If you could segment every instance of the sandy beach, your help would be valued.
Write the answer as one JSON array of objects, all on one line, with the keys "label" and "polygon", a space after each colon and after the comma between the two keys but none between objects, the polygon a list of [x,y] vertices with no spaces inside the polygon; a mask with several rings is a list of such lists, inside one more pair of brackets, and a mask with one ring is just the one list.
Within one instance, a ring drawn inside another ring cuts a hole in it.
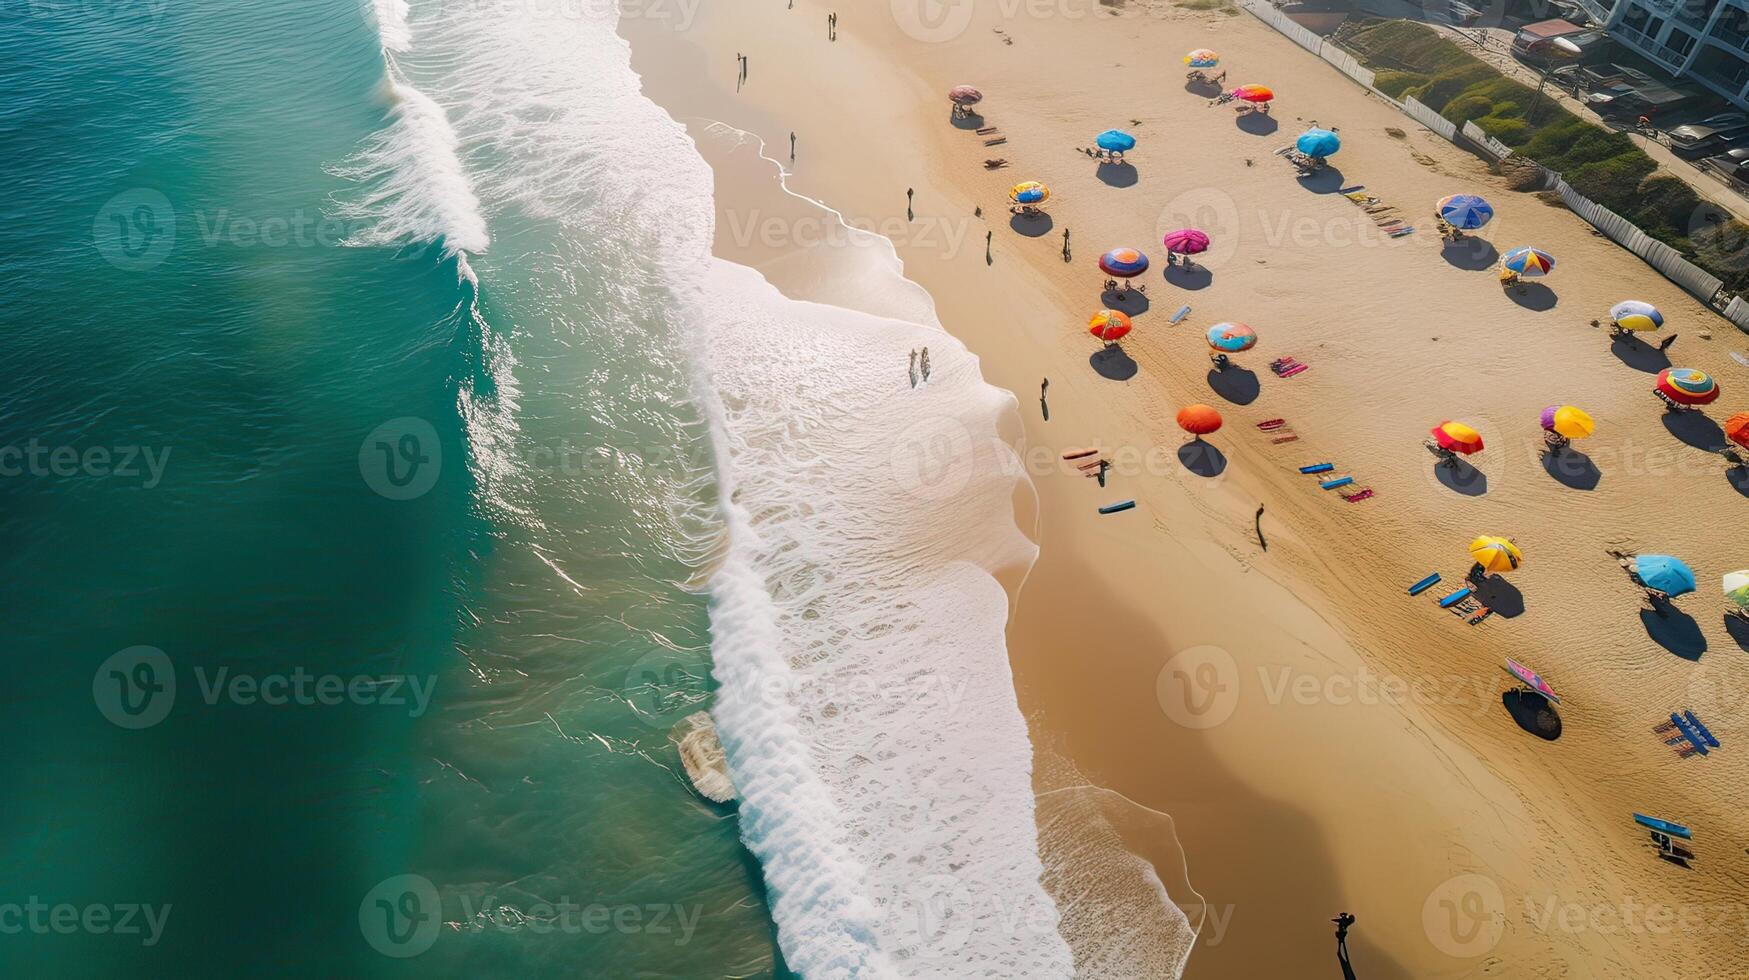
[{"label": "sandy beach", "polygon": [[[1201,904],[1185,910],[1202,931],[1185,975],[1194,978],[1339,977],[1328,918],[1345,909],[1359,916],[1348,946],[1360,978],[1744,976],[1749,967],[1745,794],[1738,701],[1749,685],[1749,630],[1726,626],[1717,593],[1719,574],[1749,565],[1742,525],[1749,484],[1703,447],[1749,394],[1749,371],[1728,355],[1749,339],[1564,209],[1509,190],[1482,165],[1242,12],[1198,12],[1163,3],[949,4],[927,21],[907,2],[840,11],[835,42],[827,36],[828,3],[703,1],[694,19],[626,11],[623,26],[648,95],[688,127],[717,174],[716,254],[756,268],[789,296],[880,312],[883,298],[858,289],[857,262],[880,260],[865,240],[834,231],[840,220],[885,236],[989,382],[1016,393],[1015,438],[1033,487],[1015,505],[1040,554],[1029,574],[1011,576],[1010,662],[1044,775],[1064,768],[1174,821]],[[1726,394],[1704,413],[1669,420],[1650,391],[1659,356],[1613,346],[1591,322],[1628,297],[1658,305],[1679,337],[1669,358],[1714,374]],[[1555,273],[1522,296],[1504,292],[1481,253],[1443,254],[1430,212],[1434,200],[1458,191],[1487,195],[1499,214],[1481,235],[1501,250],[1531,243],[1557,256]],[[1102,306],[1099,253],[1132,245],[1156,259],[1123,349],[1137,369],[1125,382],[1096,374],[1086,318]],[[1527,559],[1494,593],[1496,616],[1472,626],[1404,588],[1434,570],[1458,584],[1476,534],[1511,536]],[[1608,548],[1679,555],[1697,570],[1701,586],[1668,619],[1647,615]],[[1272,116],[1243,119],[1186,87],[1180,54],[1201,45],[1220,50],[1230,83],[1263,82],[1278,92]],[[1528,735],[1503,708],[1506,655],[1528,662],[1563,695],[1559,741]],[[1539,462],[1541,408],[1562,402],[1585,407],[1599,428],[1580,448],[1595,466],[1557,479]],[[1464,482],[1441,477],[1420,442],[1445,418],[1474,424],[1489,444]],[[1304,182],[1274,153],[1312,121],[1341,129],[1335,172]],[[1701,715],[1725,747],[1708,758],[1679,759],[1651,728],[1684,707]],[[1686,869],[1661,861],[1629,816],[1638,810],[1693,826],[1697,859]],[[1160,233],[1189,224],[1215,239],[1198,275],[1166,274]],[[1204,331],[1223,319],[1252,324],[1262,341],[1212,378]],[[1335,188],[1357,186],[1403,210],[1418,231],[1392,240]],[[1227,424],[1188,458],[1173,413],[1194,401],[1217,406]],[[1008,140],[996,146],[950,118],[946,89],[962,82],[983,89],[982,122]],[[1077,149],[1113,126],[1138,136],[1128,169],[1103,169]],[[1009,219],[1006,189],[1022,179],[1049,184],[1048,220]],[[1297,468],[1326,460],[1377,496],[1349,504]],[[1114,465],[1106,489],[1063,465],[1060,453],[1081,446],[1102,448]],[[1300,439],[1276,445],[1255,423],[1284,418]],[[1282,355],[1311,365],[1288,380],[1267,370]],[[1134,511],[1101,517],[1097,506],[1133,497]],[[759,135],[766,146],[732,137],[714,122]],[[1048,422],[1037,395],[1048,377]]]}]

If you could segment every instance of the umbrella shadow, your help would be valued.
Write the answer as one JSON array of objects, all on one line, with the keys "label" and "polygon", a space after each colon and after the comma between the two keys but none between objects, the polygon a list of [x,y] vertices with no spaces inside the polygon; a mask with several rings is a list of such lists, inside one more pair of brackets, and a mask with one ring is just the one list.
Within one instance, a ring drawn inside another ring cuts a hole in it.
[{"label": "umbrella shadow", "polygon": [[1663,349],[1639,341],[1628,336],[1621,336],[1613,339],[1610,346],[1611,352],[1628,367],[1647,373],[1656,374],[1673,365]]},{"label": "umbrella shadow", "polygon": [[951,122],[955,128],[963,130],[975,130],[985,125],[985,118],[975,111],[965,115],[952,114],[950,108]]},{"label": "umbrella shadow", "polygon": [[1680,658],[1691,661],[1698,661],[1707,649],[1707,641],[1698,623],[1689,615],[1667,602],[1659,600],[1656,610],[1641,610],[1640,619],[1650,638],[1659,645]]},{"label": "umbrella shadow", "polygon": [[1667,411],[1662,414],[1663,426],[1678,440],[1692,447],[1709,451],[1716,451],[1726,445],[1724,434],[1719,425],[1701,411],[1671,412]]},{"label": "umbrella shadow", "polygon": [[1185,290],[1201,290],[1212,284],[1212,272],[1202,265],[1187,266],[1179,262],[1165,267],[1164,278],[1168,283]]},{"label": "umbrella shadow", "polygon": [[1249,405],[1258,398],[1260,391],[1258,376],[1252,371],[1230,364],[1225,370],[1211,369],[1207,375],[1208,384],[1213,391],[1225,400],[1238,405]]},{"label": "umbrella shadow", "polygon": [[1558,740],[1562,732],[1562,722],[1554,707],[1545,696],[1535,692],[1513,690],[1505,693],[1502,697],[1503,704],[1511,717],[1526,732],[1548,741]]},{"label": "umbrella shadow", "polygon": [[1467,271],[1483,271],[1493,268],[1498,262],[1499,254],[1494,245],[1486,239],[1468,236],[1453,242],[1446,242],[1441,251],[1442,257],[1452,266]]},{"label": "umbrella shadow", "polygon": [[1344,186],[1344,176],[1339,169],[1327,164],[1297,179],[1300,186],[1314,193],[1321,194],[1333,193]]},{"label": "umbrella shadow", "polygon": [[1486,494],[1488,487],[1488,479],[1486,475],[1464,460],[1458,459],[1450,462],[1438,463],[1434,467],[1436,476],[1440,483],[1455,492],[1468,496],[1480,496]]},{"label": "umbrella shadow", "polygon": [[1125,353],[1118,344],[1107,346],[1091,355],[1090,364],[1098,375],[1109,380],[1125,381],[1135,376],[1139,370],[1136,362]]},{"label": "umbrella shadow", "polygon": [[1184,87],[1184,91],[1207,98],[1213,98],[1219,96],[1223,90],[1219,84],[1205,78],[1201,80],[1188,80]]},{"label": "umbrella shadow", "polygon": [[1600,482],[1602,474],[1588,455],[1570,448],[1558,453],[1543,453],[1542,461],[1545,471],[1558,482],[1572,489],[1584,491],[1594,490]]},{"label": "umbrella shadow", "polygon": [[1146,293],[1136,289],[1125,290],[1119,289],[1108,289],[1101,292],[1100,299],[1105,308],[1121,311],[1133,317],[1148,312],[1150,305]]},{"label": "umbrella shadow", "polygon": [[1738,617],[1728,614],[1724,616],[1726,631],[1742,650],[1749,651],[1749,623]]},{"label": "umbrella shadow", "polygon": [[1041,211],[1033,212],[1017,212],[1012,215],[1010,223],[1011,229],[1024,236],[1038,238],[1048,233],[1054,228],[1054,223],[1049,213]]},{"label": "umbrella shadow", "polygon": [[1749,467],[1738,466],[1726,470],[1725,477],[1728,483],[1743,496],[1749,497]]},{"label": "umbrella shadow", "polygon": [[1474,585],[1476,599],[1502,618],[1514,618],[1525,613],[1525,604],[1523,596],[1519,589],[1501,576],[1492,574]]},{"label": "umbrella shadow", "polygon": [[1139,180],[1138,172],[1134,166],[1127,162],[1116,163],[1104,162],[1099,165],[1097,172],[1098,179],[1106,185],[1117,188],[1123,188],[1134,186]]},{"label": "umbrella shadow", "polygon": [[1249,134],[1262,136],[1273,134],[1279,129],[1279,125],[1272,115],[1256,111],[1237,114],[1236,124],[1239,129]]},{"label": "umbrella shadow", "polygon": [[1177,452],[1178,459],[1185,468],[1194,474],[1207,478],[1218,477],[1227,467],[1227,458],[1215,445],[1199,439],[1195,439],[1182,445]]},{"label": "umbrella shadow", "polygon": [[1507,288],[1505,292],[1514,303],[1525,309],[1535,312],[1547,311],[1554,308],[1558,302],[1558,295],[1545,284],[1532,282],[1521,282],[1516,286]]}]

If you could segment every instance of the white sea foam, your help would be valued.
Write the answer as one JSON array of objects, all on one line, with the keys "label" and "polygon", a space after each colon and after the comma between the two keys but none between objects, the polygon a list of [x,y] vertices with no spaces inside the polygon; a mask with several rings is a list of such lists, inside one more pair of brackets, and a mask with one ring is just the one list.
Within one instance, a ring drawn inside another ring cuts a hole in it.
[{"label": "white sea foam", "polygon": [[[685,344],[696,356],[698,400],[710,421],[725,537],[710,584],[716,723],[740,802],[741,836],[762,866],[785,960],[806,977],[1070,977],[1074,964],[1041,879],[1026,727],[1017,707],[1003,637],[1008,601],[990,570],[1030,562],[1034,549],[1012,522],[1019,467],[998,426],[1014,413],[1013,397],[982,382],[975,358],[935,324],[925,296],[886,266],[887,288],[922,298],[902,316],[787,300],[754,271],[712,258],[712,175],[683,130],[643,96],[613,21],[557,5],[480,2],[413,11],[418,55],[431,57],[420,82],[449,104],[468,176],[491,214],[511,213],[554,228],[578,277],[607,277],[612,304],[595,329],[622,330],[634,319],[651,343]],[[928,344],[932,378],[915,390],[906,381],[907,350]]]}]

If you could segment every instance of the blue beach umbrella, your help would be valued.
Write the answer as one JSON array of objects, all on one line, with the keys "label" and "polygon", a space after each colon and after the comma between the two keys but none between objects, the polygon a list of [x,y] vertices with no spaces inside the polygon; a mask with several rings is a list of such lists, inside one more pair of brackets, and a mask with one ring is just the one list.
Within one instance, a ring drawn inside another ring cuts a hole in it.
[{"label": "blue beach umbrella", "polygon": [[1122,131],[1113,129],[1100,133],[1096,138],[1095,143],[1100,149],[1111,152],[1126,152],[1134,148],[1137,141],[1133,136]]},{"label": "blue beach umbrella", "polygon": [[1335,132],[1314,127],[1308,129],[1297,138],[1296,145],[1298,151],[1309,156],[1318,157],[1327,157],[1335,154],[1341,147],[1340,139]]},{"label": "blue beach umbrella", "polygon": [[1459,194],[1448,196],[1440,200],[1436,206],[1437,214],[1448,223],[1461,230],[1475,230],[1486,224],[1494,216],[1494,210],[1489,203],[1477,195]]},{"label": "blue beach umbrella", "polygon": [[1655,589],[1673,597],[1696,591],[1696,578],[1694,572],[1686,563],[1672,556],[1655,554],[1641,554],[1634,557],[1634,570],[1640,582],[1649,588]]}]

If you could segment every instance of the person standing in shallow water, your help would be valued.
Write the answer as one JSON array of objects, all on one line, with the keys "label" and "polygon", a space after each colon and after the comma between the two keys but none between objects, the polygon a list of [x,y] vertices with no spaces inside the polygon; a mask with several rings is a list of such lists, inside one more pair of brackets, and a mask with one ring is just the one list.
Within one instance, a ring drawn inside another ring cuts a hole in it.
[{"label": "person standing in shallow water", "polygon": [[916,388],[918,381],[918,352],[915,348],[910,351],[909,375],[911,387]]},{"label": "person standing in shallow water", "polygon": [[930,361],[928,348],[926,346],[922,348],[920,356],[920,364],[922,380],[927,383],[930,375]]}]

